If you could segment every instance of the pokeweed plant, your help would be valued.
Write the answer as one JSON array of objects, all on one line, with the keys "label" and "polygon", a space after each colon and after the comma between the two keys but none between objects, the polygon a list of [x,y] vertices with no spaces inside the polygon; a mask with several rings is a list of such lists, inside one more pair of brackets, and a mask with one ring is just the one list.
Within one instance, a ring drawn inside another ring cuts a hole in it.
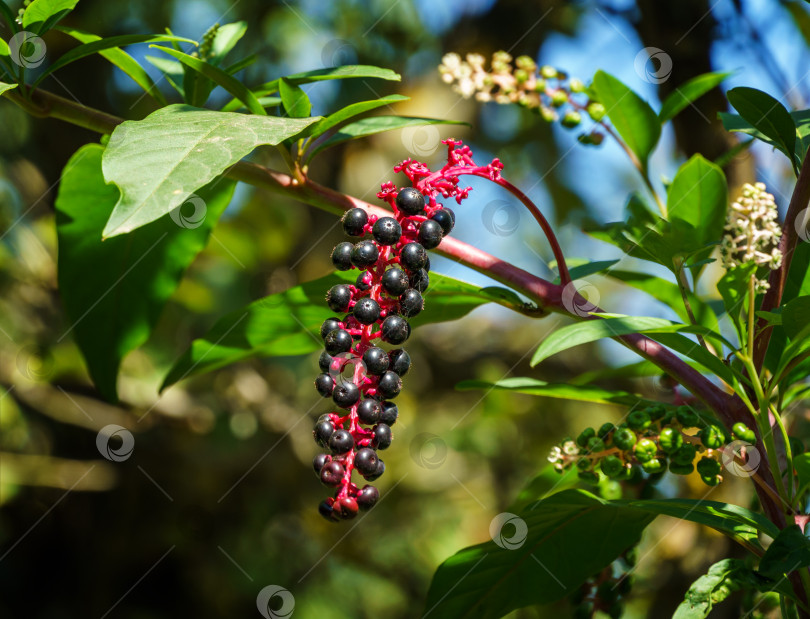
[{"label": "pokeweed plant", "polygon": [[[595,125],[580,140],[597,146],[606,135],[618,142],[639,173],[648,193],[629,196],[625,220],[592,228],[589,233],[632,256],[667,268],[671,279],[614,268],[615,263],[589,263],[568,269],[564,252],[540,209],[503,175],[503,163],[475,164],[470,147],[447,139],[447,162],[438,169],[408,158],[393,169],[408,180],[384,183],[378,196],[388,210],[320,185],[307,176],[312,159],[329,147],[384,131],[453,120],[359,115],[406,98],[395,95],[351,104],[324,117],[314,117],[303,84],[321,80],[363,78],[399,81],[395,72],[372,66],[342,66],[289,75],[250,88],[234,76],[255,58],[231,58],[247,24],[214,25],[199,43],[170,34],[103,37],[59,25],[77,1],[35,0],[15,14],[0,1],[0,14],[14,35],[0,44],[0,94],[37,117],[52,117],[101,133],[101,143],[82,146],[65,165],[56,202],[60,290],[72,331],[99,393],[114,401],[120,359],[147,340],[160,312],[231,199],[236,181],[248,183],[342,215],[344,230],[358,241],[333,248],[335,273],[260,300],[218,322],[173,365],[162,386],[254,356],[302,354],[314,351],[313,333],[325,344],[315,388],[342,410],[318,418],[313,437],[329,452],[315,456],[314,467],[322,483],[337,490],[319,509],[328,520],[349,519],[378,500],[378,491],[353,477],[375,480],[385,469],[376,451],[389,447],[399,412],[394,402],[411,359],[400,346],[418,324],[457,318],[489,301],[539,319],[555,311],[575,321],[549,335],[533,354],[532,366],[567,348],[611,337],[642,357],[642,363],[595,373],[571,385],[547,383],[530,377],[461,383],[461,389],[494,389],[626,406],[626,419],[562,439],[548,457],[552,467],[600,493],[570,487],[549,496],[533,493],[531,483],[510,512],[493,520],[492,541],[462,550],[439,566],[428,593],[424,616],[497,618],[517,608],[570,598],[575,616],[620,615],[631,587],[639,540],[645,527],[661,513],[708,526],[739,543],[746,555],[718,562],[687,591],[676,618],[704,617],[734,591],[745,590],[748,610],[776,600],[785,616],[810,617],[810,542],[804,534],[810,477],[810,455],[791,429],[791,411],[807,400],[810,359],[810,245],[807,232],[810,181],[807,111],[790,112],[766,93],[745,87],[728,91],[735,112],[721,115],[726,128],[766,142],[787,157],[798,178],[781,226],[773,197],[754,178],[730,204],[722,167],[697,155],[684,162],[662,196],[652,182],[648,163],[665,123],[726,76],[708,73],[685,84],[656,111],[618,79],[599,70],[589,85],[527,59],[496,53],[488,70],[481,55],[446,55],[439,72],[465,96],[535,109],[543,120],[574,129],[588,116]],[[556,257],[560,282],[548,281],[449,236],[457,215],[440,201],[468,199],[470,190],[459,183],[462,175],[481,176],[506,189],[533,214]],[[100,54],[131,77],[159,108],[141,120],[127,120],[68,101],[38,87],[52,72],[92,54]],[[608,313],[582,295],[583,278],[601,273],[671,306],[681,321]],[[643,376],[662,371],[673,388],[661,401],[592,384],[603,376]],[[503,284],[483,288],[429,272],[428,249],[449,257]],[[655,498],[654,485],[667,473],[698,476],[708,488],[701,500]],[[734,474],[749,478],[758,501],[755,509],[711,501],[712,488]],[[181,103],[172,103],[122,46],[149,42],[160,55],[146,59],[164,72]],[[57,29],[80,43],[42,69],[45,34]],[[725,272],[716,285],[721,303],[698,293],[698,282],[718,252]],[[254,149],[266,145],[277,147],[289,169],[278,172],[245,160]],[[179,208],[202,202],[209,212],[203,221],[190,221]],[[233,98],[218,110],[205,108],[216,86]],[[132,271],[114,299],[99,295]],[[732,325],[724,336],[719,319]]]}]

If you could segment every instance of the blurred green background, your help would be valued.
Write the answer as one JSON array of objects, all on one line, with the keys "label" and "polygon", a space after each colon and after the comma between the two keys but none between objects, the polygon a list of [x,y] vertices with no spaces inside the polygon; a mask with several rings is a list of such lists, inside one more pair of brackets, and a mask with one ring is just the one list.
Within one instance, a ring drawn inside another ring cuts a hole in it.
[{"label": "blurred green background", "polygon": [[[62,166],[78,147],[99,137],[56,120],[32,118],[0,99],[0,497],[0,614],[4,617],[257,617],[256,596],[265,585],[281,585],[294,593],[296,617],[419,617],[432,573],[440,562],[464,546],[487,540],[491,518],[507,509],[530,479],[539,497],[559,480],[544,472],[549,447],[583,427],[621,419],[623,409],[496,393],[458,392],[453,386],[463,379],[529,376],[558,381],[608,365],[634,361],[631,354],[613,343],[572,350],[532,370],[527,359],[545,333],[565,322],[557,316],[535,321],[489,305],[454,323],[422,327],[408,344],[414,363],[399,401],[401,415],[380,482],[383,501],[362,520],[334,526],[318,517],[316,506],[327,493],[312,474],[311,420],[327,409],[312,387],[318,357],[256,359],[178,385],[159,396],[156,389],[172,361],[223,314],[262,296],[330,272],[329,251],[342,236],[333,216],[249,187],[241,187],[205,250],[194,263],[148,344],[125,359],[119,385],[123,403],[114,406],[99,400],[70,336],[56,287],[56,244],[53,203]],[[689,78],[710,70],[733,70],[728,84],[760,87],[793,106],[805,105],[808,17],[804,2],[717,0],[582,2],[458,0],[349,1],[145,1],[134,3],[83,0],[65,23],[103,35],[160,32],[168,25],[177,35],[199,38],[212,23],[246,20],[251,27],[238,50],[260,56],[241,76],[250,86],[295,71],[352,63],[377,64],[403,73],[402,83],[351,80],[306,86],[318,114],[352,102],[398,92],[412,97],[396,113],[468,120],[472,128],[442,127],[385,134],[325,153],[310,172],[317,181],[370,201],[397,161],[410,156],[435,164],[442,159],[441,137],[461,137],[472,145],[479,161],[499,156],[511,181],[524,188],[553,219],[568,255],[593,260],[622,257],[580,232],[588,220],[619,220],[628,191],[640,186],[618,147],[579,148],[575,133],[542,124],[526,109],[463,100],[440,81],[436,68],[446,51],[527,54],[587,81],[598,68],[611,71],[655,103]],[[629,617],[669,617],[690,583],[716,559],[738,552],[726,540],[688,523],[659,518],[645,535]],[[528,217],[497,192],[474,182],[475,191],[458,213],[455,236],[544,277],[552,277],[549,249]],[[95,56],[70,66],[42,85],[51,91],[127,118],[141,118],[153,110],[128,78]],[[659,175],[671,175],[678,161],[697,151],[716,158],[735,143],[715,119],[726,103],[718,89],[700,100],[668,128],[653,164]],[[784,209],[791,173],[757,146],[726,169],[732,185],[763,179]],[[595,277],[600,304],[612,311],[673,317],[670,311]],[[123,426],[134,434],[134,453],[119,463],[100,458],[95,434],[108,423]],[[645,47],[662,48],[672,59],[672,72],[660,84],[635,67]],[[657,376],[632,383],[610,382],[670,401],[674,392]],[[701,496],[706,489],[690,478],[667,479],[659,491]],[[433,270],[481,284],[487,280],[447,260],[435,259]],[[748,487],[729,482],[711,496],[749,505]],[[48,57],[63,53],[75,43],[57,32],[47,34]],[[519,617],[571,616],[563,601],[554,608],[520,610]],[[504,200],[494,227],[486,206]],[[138,58],[157,53],[143,45],[127,50]],[[731,603],[712,616],[736,616]],[[215,90],[212,104],[226,100]]]}]

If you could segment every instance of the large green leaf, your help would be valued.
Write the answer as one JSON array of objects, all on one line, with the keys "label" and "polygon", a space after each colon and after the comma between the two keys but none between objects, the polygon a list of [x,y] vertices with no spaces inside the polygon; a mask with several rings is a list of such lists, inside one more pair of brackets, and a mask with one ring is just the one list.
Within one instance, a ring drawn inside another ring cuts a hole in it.
[{"label": "large green leaf", "polygon": [[810,295],[804,295],[796,298],[787,303],[784,307],[781,315],[784,328],[787,336],[793,339],[799,336],[802,330],[808,323],[808,317],[810,317]]},{"label": "large green leaf", "polygon": [[724,173],[719,167],[696,154],[681,166],[668,189],[667,210],[675,240],[683,255],[691,254],[719,241],[722,235],[727,211],[727,187]]},{"label": "large green leaf", "polygon": [[211,181],[258,146],[264,144],[275,145],[297,134],[318,118],[296,119],[228,113],[203,110],[184,105],[171,105],[157,111],[140,121],[125,121],[114,130],[103,158],[104,179],[117,185],[121,191],[121,196],[103,232],[105,238],[126,233],[159,218],[183,203],[192,192]]},{"label": "large green leaf", "polygon": [[262,91],[266,94],[271,94],[278,91],[281,79],[285,79],[295,84],[309,83],[319,81],[339,79],[372,78],[393,81],[400,81],[402,76],[391,70],[369,65],[345,65],[338,67],[332,67],[308,71],[285,76],[264,84],[257,89]]},{"label": "large green leaf", "polygon": [[743,87],[738,87],[728,91],[727,96],[732,106],[738,111],[742,118],[762,134],[768,137],[772,144],[781,151],[786,154],[795,168],[797,164],[796,149],[797,131],[795,122],[786,108],[777,100],[768,94],[753,88]]},{"label": "large green leaf", "polygon": [[673,619],[703,619],[709,615],[715,605],[723,601],[734,592],[743,589],[751,589],[765,592],[773,590],[779,584],[770,579],[758,573],[739,559],[724,559],[709,568],[708,572],[693,583],[687,592],[684,600],[676,610]]},{"label": "large green leaf", "polygon": [[0,82],[0,95],[1,95],[5,92],[15,88],[19,85],[15,84],[11,84]]},{"label": "large green leaf", "polygon": [[73,49],[61,56],[39,76],[33,85],[38,85],[45,77],[63,67],[82,58],[98,53],[102,53],[108,50],[116,50],[120,53],[120,47],[139,43],[158,41],[194,42],[192,40],[171,35],[122,35],[103,39],[97,37]]},{"label": "large green leaf", "polygon": [[167,215],[127,236],[101,241],[101,231],[118,199],[118,191],[114,185],[106,185],[101,171],[103,147],[99,145],[86,145],[76,152],[66,165],[55,204],[59,247],[58,271],[59,289],[71,327],[64,334],[72,334],[81,349],[94,382],[104,398],[116,400],[116,378],[121,359],[146,341],[165,303],[175,290],[184,271],[205,245],[211,230],[230,200],[234,187],[233,181],[221,180],[199,190],[193,220],[184,219],[181,212]]},{"label": "large green leaf", "polygon": [[665,98],[658,116],[661,123],[664,123],[673,118],[690,104],[720,84],[720,83],[732,73],[713,72],[700,75],[689,80],[684,84],[677,88]]},{"label": "large green leaf", "polygon": [[516,514],[503,514],[500,521],[493,521],[491,532],[494,540],[464,549],[448,559],[436,570],[429,590],[423,617],[437,618],[442,617],[488,619],[498,618],[515,609],[535,604],[549,603],[568,595],[590,576],[598,572],[639,541],[642,531],[656,516],[643,511],[610,503],[586,492],[577,490],[565,490],[545,499],[533,503]]},{"label": "large green leaf", "polygon": [[759,567],[760,572],[768,576],[777,578],[801,568],[810,566],[810,540],[803,533],[798,525],[793,524],[780,531],[761,559]]},{"label": "large green leaf", "polygon": [[351,104],[325,117],[321,120],[307,128],[303,135],[314,138],[324,133],[328,130],[358,115],[371,110],[394,103],[409,100],[409,97],[398,95],[389,95],[375,100],[359,102]]},{"label": "large green leaf", "polygon": [[461,121],[416,117],[388,116],[373,116],[342,126],[339,131],[317,146],[308,156],[308,161],[323,150],[347,141],[364,137],[382,132],[406,128],[440,124],[468,124]]},{"label": "large green leaf", "polygon": [[286,79],[282,79],[279,87],[279,91],[284,109],[289,116],[295,118],[305,118],[309,116],[311,111],[311,103],[308,97],[302,88],[298,85]]},{"label": "large green leaf", "polygon": [[[253,302],[246,307],[222,317],[204,337],[195,341],[169,372],[163,384],[164,388],[184,378],[207,372],[249,358],[260,356],[287,356],[305,354],[323,346],[318,333],[323,320],[335,314],[324,304],[325,293],[335,284],[355,281],[357,272],[350,271],[334,273]],[[430,273],[430,287],[425,294],[425,310],[409,321],[414,328],[422,324],[456,320],[486,302],[504,302],[496,287],[482,288],[436,273]]]},{"label": "large green leaf", "polygon": [[615,404],[632,407],[636,405],[649,406],[656,404],[654,400],[648,400],[638,395],[623,391],[609,390],[587,385],[571,385],[564,383],[551,383],[527,377],[512,377],[493,382],[478,380],[465,380],[456,385],[457,390],[505,390],[519,393],[553,398],[574,400],[606,404]]},{"label": "large green leaf", "polygon": [[63,17],[75,8],[79,0],[35,0],[27,6],[23,15],[22,22],[23,28],[38,34],[43,33],[53,26]]},{"label": "large green leaf", "polygon": [[643,168],[646,169],[648,158],[658,142],[661,128],[659,118],[646,101],[615,77],[603,71],[598,71],[595,75],[591,87],[597,98],[605,107],[610,121],[629,148],[638,158]]},{"label": "large green leaf", "polygon": [[[162,105],[166,105],[166,100],[149,75],[138,62],[122,49],[115,47],[98,52],[101,56],[120,69],[132,79],[148,94]],[[55,29],[64,33],[83,43],[90,43],[102,40],[99,36],[77,29],[64,26],[59,26]]]}]

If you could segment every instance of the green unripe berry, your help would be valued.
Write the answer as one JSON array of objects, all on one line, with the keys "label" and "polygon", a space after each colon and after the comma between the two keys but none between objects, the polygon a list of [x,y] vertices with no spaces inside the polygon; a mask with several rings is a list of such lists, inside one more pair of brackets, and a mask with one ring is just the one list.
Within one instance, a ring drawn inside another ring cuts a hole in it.
[{"label": "green unripe berry", "polygon": [[683,435],[677,430],[670,427],[666,427],[661,430],[659,437],[659,445],[664,452],[669,454],[678,450],[683,444]]},{"label": "green unripe berry", "polygon": [[722,468],[721,463],[712,458],[704,457],[697,462],[697,470],[701,476],[715,476],[719,474]]},{"label": "green unripe berry", "polygon": [[529,78],[529,74],[526,70],[520,69],[514,70],[514,75],[516,79],[517,83],[521,84],[526,82]]},{"label": "green unripe berry", "polygon": [[551,103],[552,107],[560,107],[568,102],[568,93],[563,90],[556,90],[550,95]]},{"label": "green unripe berry", "polygon": [[568,87],[571,92],[576,93],[581,93],[585,91],[585,86],[583,82],[579,79],[575,78],[571,78],[568,83]]},{"label": "green unripe berry", "polygon": [[654,423],[655,422],[663,418],[667,411],[665,407],[660,405],[655,405],[647,408],[646,411]]},{"label": "green unripe berry", "polygon": [[607,442],[607,438],[610,433],[616,431],[616,426],[612,423],[605,423],[598,429],[597,436]]},{"label": "green unripe berry", "polygon": [[605,443],[598,437],[594,436],[589,439],[587,443],[587,450],[591,453],[596,453],[604,451],[606,448]]},{"label": "green unripe berry", "polygon": [[630,428],[637,431],[640,431],[648,429],[652,423],[649,414],[643,410],[634,411],[629,414],[627,418],[627,423]]},{"label": "green unripe berry", "polygon": [[581,117],[579,113],[575,111],[571,110],[564,114],[563,118],[561,122],[562,126],[569,128],[574,128],[579,125],[581,121]]},{"label": "green unripe berry", "polygon": [[582,481],[591,485],[598,485],[599,481],[599,477],[597,473],[586,471],[582,471],[578,473],[578,478]]},{"label": "green unripe berry", "polygon": [[612,501],[615,500],[619,500],[623,498],[623,493],[622,484],[618,481],[610,479],[600,485],[600,495],[603,499]]},{"label": "green unripe berry", "polygon": [[545,121],[550,123],[556,121],[558,117],[557,113],[552,109],[542,105],[537,108],[539,113],[543,119]]},{"label": "green unripe berry", "polygon": [[697,448],[692,443],[686,443],[671,455],[672,460],[680,464],[692,463],[697,453]]},{"label": "green unripe berry", "polygon": [[687,428],[696,427],[699,421],[699,416],[688,406],[679,406],[676,411],[676,416],[680,424]]},{"label": "green unripe berry", "polygon": [[537,79],[535,83],[535,89],[534,87],[535,92],[541,92],[541,93],[545,91],[547,86],[547,82],[545,80],[541,79]]},{"label": "green unripe berry", "polygon": [[674,474],[681,475],[689,475],[694,471],[694,467],[691,463],[683,464],[672,461],[669,464],[669,471]]},{"label": "green unripe berry", "polygon": [[756,442],[756,434],[747,426],[741,422],[736,422],[732,428],[732,434],[735,439],[741,440],[753,444]]},{"label": "green unripe berry", "polygon": [[527,71],[534,71],[536,68],[536,64],[534,60],[530,57],[526,55],[521,55],[515,59],[515,65],[520,69]]},{"label": "green unripe berry", "polygon": [[605,117],[606,113],[606,108],[601,103],[593,102],[588,105],[586,109],[591,119],[597,122],[601,121]]},{"label": "green unripe berry", "polygon": [[625,469],[624,464],[620,458],[614,455],[609,455],[602,459],[600,463],[601,471],[607,476],[611,478],[616,478],[622,475]]},{"label": "green unripe berry", "polygon": [[699,434],[699,438],[704,446],[710,449],[716,449],[721,447],[725,443],[725,438],[721,428],[713,425],[709,425],[701,430]]},{"label": "green unripe berry", "polygon": [[541,76],[546,79],[553,79],[557,77],[558,73],[556,69],[550,66],[546,65],[540,68],[540,72]]},{"label": "green unripe berry", "polygon": [[711,476],[701,476],[701,481],[707,485],[711,487],[718,485],[720,483],[721,479],[719,475],[713,475]]},{"label": "green unripe berry", "polygon": [[638,465],[633,465],[628,469],[627,478],[627,482],[631,484],[637,484],[643,481],[643,476],[641,467]]},{"label": "green unripe berry", "polygon": [[642,467],[645,472],[650,473],[658,473],[664,471],[666,467],[666,463],[663,459],[655,458],[642,463]]},{"label": "green unripe berry", "polygon": [[654,441],[647,438],[644,438],[638,441],[634,447],[634,453],[638,461],[644,463],[651,461],[655,456],[657,454],[658,448]]},{"label": "green unripe berry", "polygon": [[580,434],[576,439],[576,443],[581,447],[585,447],[587,444],[589,439],[595,436],[596,434],[593,428],[587,427]]}]

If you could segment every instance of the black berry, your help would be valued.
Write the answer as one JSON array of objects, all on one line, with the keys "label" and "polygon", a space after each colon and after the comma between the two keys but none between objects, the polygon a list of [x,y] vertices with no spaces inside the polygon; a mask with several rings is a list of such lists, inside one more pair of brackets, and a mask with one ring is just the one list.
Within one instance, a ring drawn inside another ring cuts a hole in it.
[{"label": "black berry", "polygon": [[332,356],[325,351],[323,351],[319,358],[319,367],[323,373],[328,372],[331,366]]},{"label": "black berry", "polygon": [[389,368],[389,358],[385,351],[378,347],[372,347],[367,349],[363,355],[362,360],[366,367],[366,372],[371,375],[381,375]]},{"label": "black berry", "polygon": [[427,250],[437,247],[441,242],[443,234],[442,226],[434,220],[430,219],[425,221],[420,225],[417,237],[420,244]]},{"label": "black berry", "polygon": [[353,497],[345,497],[335,502],[333,508],[335,513],[342,519],[346,520],[354,518],[358,514],[359,506]]},{"label": "black berry", "polygon": [[443,234],[446,235],[452,231],[455,223],[455,216],[452,210],[448,208],[442,208],[434,213],[431,219],[436,222],[441,226]]},{"label": "black berry", "polygon": [[359,291],[366,291],[371,288],[370,284],[366,283],[365,278],[367,273],[360,273],[357,278],[355,286]]},{"label": "black berry", "polygon": [[346,212],[343,218],[343,227],[345,232],[350,236],[363,236],[364,232],[364,228],[368,221],[368,215],[365,210],[358,208],[353,208]]},{"label": "black berry", "polygon": [[420,292],[425,292],[429,285],[429,277],[428,272],[424,269],[420,269],[412,274],[410,278],[410,282],[411,286]]},{"label": "black berry", "polygon": [[385,399],[394,398],[400,393],[402,386],[402,381],[398,374],[392,371],[387,371],[380,379],[377,388],[380,396]]},{"label": "black berry", "polygon": [[354,247],[350,242],[341,242],[334,248],[331,259],[335,268],[341,271],[351,270],[352,266],[352,262],[351,258]]},{"label": "black berry", "polygon": [[385,401],[381,403],[382,407],[382,411],[379,418],[380,422],[388,426],[392,426],[396,422],[398,415],[398,406],[393,402]]},{"label": "black berry", "polygon": [[328,441],[334,432],[334,425],[329,421],[319,420],[316,424],[313,433],[316,442],[321,446],[326,447]]},{"label": "black berry", "polygon": [[333,317],[325,320],[321,327],[320,332],[321,336],[324,340],[331,331],[342,328],[342,324],[340,320]]},{"label": "black berry", "polygon": [[376,472],[378,461],[377,453],[372,449],[368,448],[362,448],[355,453],[354,464],[361,475],[366,475],[373,474]]},{"label": "black berry", "polygon": [[375,264],[379,257],[379,251],[376,245],[370,241],[361,241],[354,246],[351,255],[351,262],[359,268],[366,268]]},{"label": "black berry", "polygon": [[321,453],[315,456],[313,460],[313,468],[316,474],[320,475],[321,471],[325,465],[327,463],[331,461],[331,455]]},{"label": "black berry", "polygon": [[345,408],[349,408],[355,404],[360,398],[360,389],[352,382],[348,381],[344,381],[340,384],[336,385],[332,394],[333,401],[340,407]]},{"label": "black berry", "polygon": [[326,352],[333,356],[349,351],[352,345],[352,336],[346,331],[342,329],[335,329],[327,334],[324,341]]},{"label": "black berry", "polygon": [[420,244],[415,242],[411,242],[404,245],[400,252],[400,261],[403,266],[410,271],[414,271],[424,267],[427,261],[428,257],[424,247]]},{"label": "black berry", "polygon": [[356,497],[357,504],[361,510],[367,510],[375,505],[379,498],[379,492],[377,488],[366,484],[359,492]]},{"label": "black berry", "polygon": [[328,307],[336,312],[345,312],[348,308],[351,298],[351,290],[349,286],[344,284],[334,285],[328,292],[326,299]]},{"label": "black berry", "polygon": [[410,334],[410,326],[404,318],[394,315],[390,315],[384,320],[381,326],[382,340],[395,345],[403,344],[408,338]]},{"label": "black berry", "polygon": [[318,508],[320,515],[330,522],[337,522],[336,516],[334,516],[332,504],[325,500],[320,503]]},{"label": "black berry", "polygon": [[[390,428],[387,424],[381,423],[374,427],[373,433],[374,435],[373,444],[379,449],[383,450],[389,447],[392,441],[392,432]],[[330,441],[330,448],[334,437],[334,433]]]},{"label": "black berry", "polygon": [[318,393],[324,397],[329,397],[332,395],[334,388],[334,381],[330,375],[326,373],[322,373],[315,379],[315,386]]},{"label": "black berry", "polygon": [[383,412],[383,407],[379,401],[371,398],[362,400],[357,408],[357,414],[362,424],[373,425],[379,421]]},{"label": "black berry", "polygon": [[396,206],[401,212],[409,216],[418,214],[424,209],[425,205],[424,197],[419,190],[413,187],[406,187],[399,191],[396,198]]},{"label": "black berry", "polygon": [[380,316],[380,308],[377,302],[368,296],[357,301],[353,309],[353,315],[361,324],[368,325],[377,321]]},{"label": "black berry", "polygon": [[398,375],[403,377],[409,371],[411,364],[411,359],[408,353],[403,349],[397,349],[390,351],[388,355],[390,360],[390,369]]},{"label": "black berry", "polygon": [[349,452],[354,446],[354,440],[351,434],[345,430],[341,429],[335,431],[330,437],[328,443],[329,448],[336,454],[343,454]]},{"label": "black berry", "polygon": [[424,301],[420,292],[415,289],[409,289],[399,297],[400,311],[403,316],[410,317],[415,316],[421,312],[424,306]]},{"label": "black berry", "polygon": [[339,462],[331,461],[324,465],[320,473],[320,476],[322,483],[328,486],[336,487],[340,484],[345,473],[344,467]]},{"label": "black berry", "polygon": [[395,267],[386,271],[383,275],[381,281],[383,290],[388,294],[392,296],[397,297],[404,293],[409,287],[409,281],[407,273],[402,268]]},{"label": "black berry", "polygon": [[368,481],[374,481],[383,475],[385,471],[385,466],[383,460],[378,458],[378,463],[376,471],[372,474],[363,476]]},{"label": "black berry", "polygon": [[372,233],[375,239],[379,244],[388,246],[396,244],[399,240],[402,234],[401,226],[397,220],[391,217],[382,217],[375,222],[372,229]]}]

